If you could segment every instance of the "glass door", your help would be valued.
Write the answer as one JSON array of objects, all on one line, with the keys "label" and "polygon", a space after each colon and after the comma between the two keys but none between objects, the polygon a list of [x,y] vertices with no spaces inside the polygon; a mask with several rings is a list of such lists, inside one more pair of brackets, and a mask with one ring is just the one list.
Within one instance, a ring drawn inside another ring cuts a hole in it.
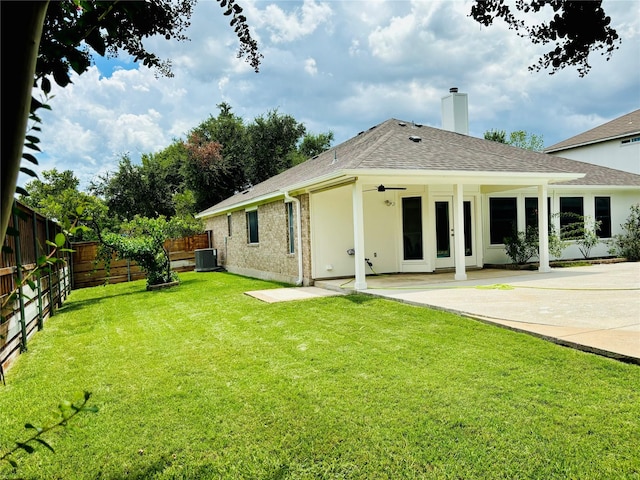
[{"label": "glass door", "polygon": [[[453,226],[453,197],[442,197],[435,199],[435,214],[436,268],[453,268],[455,264],[454,260],[455,256],[455,234]],[[464,200],[463,205],[464,239],[464,252],[467,265],[475,265],[474,239],[473,224],[473,215],[472,200]]]}]

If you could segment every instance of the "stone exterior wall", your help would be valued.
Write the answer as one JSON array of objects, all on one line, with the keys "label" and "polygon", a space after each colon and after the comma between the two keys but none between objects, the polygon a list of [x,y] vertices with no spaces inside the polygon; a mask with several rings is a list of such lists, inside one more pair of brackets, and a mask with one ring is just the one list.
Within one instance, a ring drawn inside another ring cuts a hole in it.
[{"label": "stone exterior wall", "polygon": [[[298,252],[291,254],[289,252],[286,205],[282,199],[270,203],[259,205],[257,209],[258,215],[258,234],[259,242],[255,244],[248,244],[246,210],[235,211],[230,214],[231,222],[231,233],[229,237],[228,214],[205,219],[206,229],[213,232],[213,248],[217,249],[218,264],[230,272],[253,277],[290,283],[295,283],[298,278]],[[303,270],[303,284],[311,285],[311,258],[309,216],[309,195],[305,194],[297,197],[301,203]],[[296,217],[297,213],[294,205],[295,248],[298,248],[297,239],[298,235]]]}]

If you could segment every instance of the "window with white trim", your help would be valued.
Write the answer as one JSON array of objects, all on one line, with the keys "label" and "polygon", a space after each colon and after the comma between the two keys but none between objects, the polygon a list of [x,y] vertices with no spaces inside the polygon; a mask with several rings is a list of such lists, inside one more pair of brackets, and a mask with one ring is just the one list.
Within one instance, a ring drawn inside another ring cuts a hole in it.
[{"label": "window with white trim", "polygon": [[560,233],[562,238],[571,239],[580,234],[581,228],[576,228],[575,224],[584,223],[584,206],[583,197],[560,197]]},{"label": "window with white trim", "polygon": [[295,240],[294,219],[294,215],[293,202],[284,203],[286,208],[287,229],[287,233],[288,253],[291,254],[295,253]]},{"label": "window with white trim", "polygon": [[511,236],[517,232],[517,199],[514,197],[494,197],[489,199],[490,242],[492,244],[504,244],[504,239]]},{"label": "window with white trim", "polygon": [[246,211],[247,233],[247,242],[250,244],[255,244],[259,243],[258,226],[258,210]]},{"label": "window with white trim", "polygon": [[611,223],[611,201],[610,197],[595,197],[595,220],[600,223],[600,228],[596,231],[596,235],[600,238],[611,238],[612,234]]}]

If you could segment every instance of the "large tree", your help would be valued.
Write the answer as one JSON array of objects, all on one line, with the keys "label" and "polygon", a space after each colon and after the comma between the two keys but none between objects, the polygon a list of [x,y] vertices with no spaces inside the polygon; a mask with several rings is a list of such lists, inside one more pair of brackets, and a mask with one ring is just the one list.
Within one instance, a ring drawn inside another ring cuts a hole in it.
[{"label": "large tree", "polygon": [[152,168],[145,169],[143,165],[133,164],[128,155],[123,155],[119,162],[117,171],[107,173],[98,177],[98,180],[91,183],[89,191],[102,198],[108,207],[110,215],[116,217],[122,221],[130,221],[137,215],[150,218],[156,218],[160,216],[172,216],[175,211],[172,198],[173,194],[170,190],[168,184],[162,179],[162,173]]},{"label": "large tree", "polygon": [[246,140],[247,136],[246,129],[242,119],[233,113],[230,105],[223,103],[218,105],[219,113],[217,117],[211,116],[190,132],[184,146],[187,152],[187,157],[181,168],[186,189],[193,191],[195,202],[195,208],[199,211],[209,207],[232,195],[246,184],[246,160],[248,148]]},{"label": "large tree", "polygon": [[[113,228],[114,224],[113,219],[107,215],[107,206],[98,198],[78,190],[79,181],[70,169],[60,172],[56,168],[42,172],[43,179],[35,179],[27,183],[25,187],[28,195],[20,195],[20,201],[45,217],[56,220],[65,228],[70,228],[72,224],[87,226],[95,220],[99,220],[104,225]],[[95,239],[95,233],[86,229],[78,229],[75,239]]]},{"label": "large tree", "polygon": [[297,151],[297,146],[301,138],[306,132],[305,126],[290,115],[280,114],[277,109],[268,112],[266,116],[262,115],[256,118],[247,128],[250,148],[247,169],[249,180],[254,184],[261,182],[291,167]]},{"label": "large tree", "polygon": [[[11,34],[11,41],[2,41],[2,60],[4,65],[11,65],[11,75],[2,75],[2,114],[3,128],[0,176],[1,215],[0,220],[0,239],[4,240],[22,159],[29,115],[40,105],[31,98],[32,86],[38,81],[44,93],[50,92],[52,78],[61,86],[69,84],[71,68],[80,75],[89,67],[91,55],[87,45],[96,53],[103,56],[123,51],[144,64],[157,69],[160,74],[170,75],[170,63],[147,51],[143,44],[143,39],[160,34],[168,39],[186,39],[184,31],[188,25],[195,0],[149,0],[142,2],[116,1],[67,0],[59,2],[39,1],[16,1],[0,2],[3,35]],[[217,0],[235,31],[240,43],[238,57],[245,57],[257,72],[261,60],[256,41],[252,38],[241,7],[232,0]],[[37,148],[37,139],[34,135],[28,142]],[[31,156],[27,159],[36,163],[35,157]]]}]

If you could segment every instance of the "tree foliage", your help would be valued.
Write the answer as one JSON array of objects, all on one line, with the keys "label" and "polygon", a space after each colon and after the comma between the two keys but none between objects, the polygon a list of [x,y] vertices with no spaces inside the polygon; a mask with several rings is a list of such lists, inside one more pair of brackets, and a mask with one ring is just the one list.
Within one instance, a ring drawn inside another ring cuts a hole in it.
[{"label": "tree foliage", "polygon": [[248,148],[246,141],[246,128],[241,118],[234,115],[229,104],[223,103],[218,106],[220,114],[216,117],[211,116],[190,132],[187,141],[183,143],[187,156],[181,167],[185,187],[193,192],[196,210],[202,210],[211,206],[232,195],[246,184],[246,159]]},{"label": "tree foliage", "polygon": [[110,214],[123,221],[130,221],[137,215],[152,218],[156,218],[161,215],[170,216],[175,212],[172,201],[172,192],[159,171],[139,165],[133,164],[129,156],[125,154],[120,158],[117,172],[108,172],[98,177],[98,180],[92,182],[89,188],[92,193],[102,198],[108,207]]},{"label": "tree foliage", "polygon": [[248,126],[247,131],[250,147],[247,173],[250,181],[254,184],[261,182],[291,167],[297,150],[297,145],[300,139],[306,132],[306,127],[292,116],[280,113],[276,109],[270,111],[266,114],[255,118],[253,123]]},{"label": "tree foliage", "polygon": [[609,253],[626,258],[630,261],[640,261],[640,203],[631,206],[630,213],[625,222],[621,224],[622,232],[614,236],[611,241]]},{"label": "tree foliage", "polygon": [[122,234],[110,232],[101,232],[99,236],[101,247],[99,251],[99,256],[108,266],[113,253],[117,258],[135,261],[146,274],[148,286],[177,281],[177,274],[171,270],[169,254],[164,247],[164,242],[169,238],[166,219],[162,217],[155,219],[151,219],[143,217],[135,217],[129,222],[122,224]]},{"label": "tree foliage", "polygon": [[[581,1],[557,0],[518,0],[513,7],[505,4],[504,0],[475,0],[470,16],[482,25],[491,26],[495,19],[501,19],[520,36],[529,38],[532,43],[546,45],[550,44],[554,47],[546,53],[534,64],[529,67],[530,72],[551,69],[550,75],[568,66],[575,66],[581,78],[590,71],[589,56],[592,52],[600,51],[609,60],[615,50],[619,48],[621,41],[617,32],[610,25],[611,19],[604,11],[601,0]],[[528,24],[517,16],[517,12],[532,14],[548,9],[548,6],[555,14],[550,21],[537,24]]]},{"label": "tree foliage", "polygon": [[503,130],[490,129],[484,133],[484,139],[498,142],[533,151],[542,151],[544,148],[543,136],[527,132],[523,130],[512,131],[507,138],[506,132]]},{"label": "tree foliage", "polygon": [[[79,181],[70,169],[60,172],[56,168],[42,172],[43,180],[35,179],[27,183],[25,187],[28,195],[21,195],[19,200],[23,203],[42,215],[56,221],[65,229],[69,230],[74,223],[81,227],[75,232],[76,240],[92,240],[96,238],[94,233],[88,227],[89,220],[100,219],[101,223],[114,227],[114,225],[108,214],[108,208],[99,198],[78,190]],[[78,212],[82,212],[81,216]]]},{"label": "tree foliage", "polygon": [[[65,0],[58,2],[1,2],[2,31],[12,31],[10,48],[2,48],[3,62],[12,66],[12,74],[3,76],[3,92],[11,92],[10,96],[3,95],[3,133],[0,190],[2,194],[2,205],[0,223],[0,239],[4,239],[11,211],[11,201],[16,189],[27,128],[27,120],[42,104],[32,97],[32,86],[38,82],[45,95],[51,92],[51,78],[62,87],[69,83],[71,69],[80,75],[89,67],[92,54],[88,47],[101,56],[115,55],[119,50],[129,54],[137,61],[156,69],[159,74],[171,75],[170,62],[159,58],[144,47],[143,39],[160,35],[167,39],[187,40],[185,32],[196,0],[148,0],[143,2],[78,0]],[[217,0],[240,42],[238,57],[245,57],[257,73],[262,57],[252,36],[241,7],[232,0]],[[38,137],[33,136],[26,141],[37,150]],[[26,159],[37,164],[35,157],[31,156]]]}]

